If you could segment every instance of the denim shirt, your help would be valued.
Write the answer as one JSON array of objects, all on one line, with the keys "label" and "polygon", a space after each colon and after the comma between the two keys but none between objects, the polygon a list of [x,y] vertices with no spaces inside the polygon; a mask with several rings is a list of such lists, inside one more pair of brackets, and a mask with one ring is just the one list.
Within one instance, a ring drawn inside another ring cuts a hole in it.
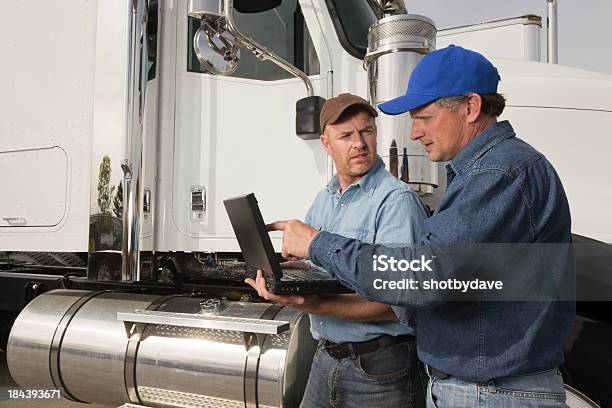
[{"label": "denim shirt", "polygon": [[[377,157],[376,162],[368,173],[357,182],[340,194],[338,176],[334,176],[326,188],[318,194],[307,214],[305,221],[317,229],[336,233],[368,243],[383,243],[391,246],[404,245],[417,242],[424,233],[423,224],[427,215],[417,195],[404,183],[395,178],[387,171],[381,158]],[[395,336],[405,334],[414,334],[413,323],[406,325],[396,321],[362,322],[327,316],[310,315],[311,323],[311,333],[316,340],[324,339],[336,342],[358,342],[370,340],[385,334]]]},{"label": "denim shirt", "polygon": [[[491,126],[479,134],[463,148],[447,166],[447,188],[434,214],[426,222],[426,233],[422,241],[426,245],[389,249],[366,245],[335,234],[320,232],[312,242],[309,251],[312,262],[323,267],[334,276],[366,298],[401,306],[417,306],[417,341],[420,360],[435,368],[467,381],[484,382],[496,378],[545,370],[558,366],[563,360],[561,349],[575,316],[575,302],[437,302],[422,290],[406,291],[372,290],[374,273],[358,268],[361,253],[376,253],[381,250],[400,259],[413,259],[420,253],[429,251],[429,256],[435,255],[437,244],[462,243],[567,243],[571,241],[571,221],[568,202],[562,185],[554,169],[542,154],[517,137],[507,120]],[[406,271],[400,276],[419,280],[417,273]],[[402,317],[403,307],[393,307],[397,314]]]}]

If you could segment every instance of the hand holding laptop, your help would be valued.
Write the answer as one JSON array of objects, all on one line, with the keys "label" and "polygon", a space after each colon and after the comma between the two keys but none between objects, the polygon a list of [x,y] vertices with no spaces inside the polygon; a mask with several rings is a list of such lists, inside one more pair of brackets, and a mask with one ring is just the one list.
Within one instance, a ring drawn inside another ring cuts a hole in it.
[{"label": "hand holding laptop", "polygon": [[261,270],[258,270],[256,279],[246,278],[245,282],[256,290],[259,296],[266,300],[275,302],[291,308],[299,310],[306,313],[312,313],[316,314],[319,296],[317,295],[309,295],[305,296],[299,295],[276,295],[268,291],[266,281]]}]

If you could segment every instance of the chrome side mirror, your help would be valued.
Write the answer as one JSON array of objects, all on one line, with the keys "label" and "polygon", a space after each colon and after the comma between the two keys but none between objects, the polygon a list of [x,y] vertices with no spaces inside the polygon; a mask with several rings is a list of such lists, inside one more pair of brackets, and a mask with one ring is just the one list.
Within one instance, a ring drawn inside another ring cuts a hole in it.
[{"label": "chrome side mirror", "polygon": [[223,28],[224,24],[222,17],[212,21],[205,19],[202,20],[200,27],[195,33],[193,41],[193,47],[198,60],[205,70],[216,75],[229,75],[236,71],[240,57],[240,50],[233,34]]}]

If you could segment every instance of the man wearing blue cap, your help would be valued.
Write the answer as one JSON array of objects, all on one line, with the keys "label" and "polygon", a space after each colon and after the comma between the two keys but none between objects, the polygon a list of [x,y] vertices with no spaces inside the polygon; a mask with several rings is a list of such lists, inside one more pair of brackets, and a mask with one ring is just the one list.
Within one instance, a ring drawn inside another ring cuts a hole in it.
[{"label": "man wearing blue cap", "polygon": [[[411,139],[421,141],[431,161],[447,161],[447,188],[435,212],[427,221],[421,247],[388,248],[366,244],[334,234],[316,230],[296,220],[278,222],[273,225],[284,232],[282,255],[309,258],[365,298],[400,306],[417,305],[417,338],[419,358],[427,364],[429,376],[428,407],[565,407],[565,394],[562,379],[557,367],[563,362],[561,349],[575,315],[574,302],[454,302],[433,298],[422,289],[397,291],[375,290],[373,283],[376,275],[361,258],[371,254],[395,255],[395,259],[405,259],[423,249],[436,257],[436,248],[446,244],[479,243],[567,243],[571,242],[569,205],[561,182],[552,166],[542,154],[516,136],[509,122],[496,120],[505,107],[504,98],[496,92],[499,78],[496,68],[480,54],[457,46],[451,46],[426,55],[412,72],[406,94],[380,105],[382,112],[393,115],[409,112],[413,120]],[[401,277],[419,280],[418,274],[408,269]],[[435,268],[430,277],[440,279],[442,273]],[[394,308],[401,318],[402,306]]]}]

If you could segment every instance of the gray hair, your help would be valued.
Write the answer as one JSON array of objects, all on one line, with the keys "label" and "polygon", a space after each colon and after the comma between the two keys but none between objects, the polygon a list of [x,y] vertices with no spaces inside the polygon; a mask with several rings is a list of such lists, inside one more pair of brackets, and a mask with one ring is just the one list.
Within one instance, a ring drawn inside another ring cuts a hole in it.
[{"label": "gray hair", "polygon": [[[505,107],[505,98],[501,94],[495,93],[489,94],[478,94],[481,96],[482,102],[481,112],[486,115],[494,117],[500,116]],[[470,93],[464,95],[440,98],[435,102],[441,107],[451,111],[455,111],[468,100]]]}]

